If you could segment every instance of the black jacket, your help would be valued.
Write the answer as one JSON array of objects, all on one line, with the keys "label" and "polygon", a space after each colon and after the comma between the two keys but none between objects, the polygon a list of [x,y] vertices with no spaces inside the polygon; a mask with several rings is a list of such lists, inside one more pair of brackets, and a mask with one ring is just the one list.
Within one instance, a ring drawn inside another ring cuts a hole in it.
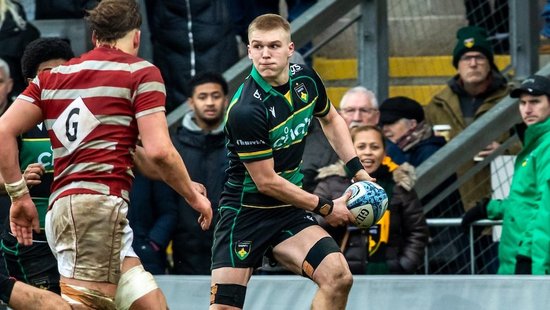
[{"label": "black jacket", "polygon": [[206,232],[202,231],[197,221],[199,214],[188,205],[185,200],[174,192],[167,198],[170,203],[177,205],[178,215],[178,221],[176,230],[173,236],[173,246],[174,274],[210,274],[211,252],[214,225],[217,220],[217,211],[219,198],[226,180],[226,170],[228,165],[227,152],[225,145],[225,138],[222,125],[215,132],[205,133],[192,121],[193,112],[184,117],[183,124],[172,137],[174,145],[182,157],[192,180],[203,184],[207,189],[207,194],[213,209],[214,215],[210,229]]},{"label": "black jacket", "polygon": [[167,94],[166,109],[170,112],[185,101],[189,94],[185,88],[186,82],[195,74],[205,71],[213,71],[222,73],[239,60],[236,38],[229,8],[230,0],[146,0],[147,13],[151,34],[151,40],[153,48],[153,62],[160,69],[166,86]]}]

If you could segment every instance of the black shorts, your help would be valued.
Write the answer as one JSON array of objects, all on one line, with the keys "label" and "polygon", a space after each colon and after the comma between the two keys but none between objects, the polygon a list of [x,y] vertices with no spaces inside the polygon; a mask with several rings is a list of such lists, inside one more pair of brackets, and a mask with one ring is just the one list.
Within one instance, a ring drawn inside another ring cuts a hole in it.
[{"label": "black shorts", "polygon": [[2,234],[1,247],[4,260],[10,276],[18,280],[42,289],[46,289],[55,293],[60,294],[60,288],[59,283],[60,277],[57,266],[57,261],[51,251],[46,239],[45,233],[38,233],[33,232],[33,244],[30,246],[24,246],[19,244],[14,236],[6,232]]},{"label": "black shorts", "polygon": [[286,207],[267,209],[243,207],[237,208],[222,206],[220,210],[220,217],[215,229],[212,256],[212,269],[224,267],[245,268],[260,267],[264,253],[278,244],[308,227],[318,224],[314,217],[303,209],[292,207]]}]

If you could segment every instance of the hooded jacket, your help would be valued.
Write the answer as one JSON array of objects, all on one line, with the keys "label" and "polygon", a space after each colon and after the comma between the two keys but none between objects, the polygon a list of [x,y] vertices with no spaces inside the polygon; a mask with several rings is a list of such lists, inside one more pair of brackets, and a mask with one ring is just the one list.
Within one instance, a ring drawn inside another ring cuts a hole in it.
[{"label": "hooded jacket", "polygon": [[[217,219],[217,211],[219,198],[226,180],[226,170],[228,166],[227,151],[225,147],[225,137],[222,124],[212,132],[205,132],[193,121],[194,113],[190,112],[184,116],[182,124],[172,138],[175,147],[182,157],[192,180],[203,184],[207,189],[207,194],[213,209],[213,224]],[[211,252],[213,233],[213,226],[206,232],[202,230],[197,222],[199,213],[192,209],[182,197],[174,193],[169,199],[170,203],[177,204],[178,216],[178,222],[173,238],[173,248],[174,270],[175,274],[210,274]]]},{"label": "hooded jacket", "polygon": [[503,200],[491,200],[487,206],[488,218],[493,219],[503,219],[503,228],[499,246],[499,274],[514,274],[517,254],[532,258],[532,274],[550,274],[550,152],[550,118],[542,122],[529,126],[525,133],[524,147],[517,156],[514,167],[514,174],[510,189],[509,196]]}]

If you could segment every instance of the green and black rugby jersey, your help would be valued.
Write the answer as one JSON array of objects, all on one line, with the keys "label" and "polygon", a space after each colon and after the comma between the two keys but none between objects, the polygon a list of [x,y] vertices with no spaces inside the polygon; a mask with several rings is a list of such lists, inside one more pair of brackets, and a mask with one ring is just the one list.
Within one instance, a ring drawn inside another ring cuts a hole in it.
[{"label": "green and black rugby jersey", "polygon": [[41,183],[30,188],[30,195],[37,208],[39,215],[40,227],[44,228],[44,220],[48,205],[51,184],[53,180],[53,167],[54,161],[52,148],[46,127],[41,123],[22,135],[18,140],[20,152],[19,159],[22,173],[30,163],[39,163],[44,166],[45,172],[41,178]]},{"label": "green and black rugby jersey", "polygon": [[226,122],[225,129],[229,159],[228,178],[221,197],[220,206],[240,206],[266,208],[290,206],[286,203],[260,193],[247,171],[243,163],[273,158],[275,171],[280,175],[294,184],[301,187],[303,176],[300,170],[305,143],[305,139],[312,117],[322,117],[328,114],[331,105],[322,82],[315,71],[303,65],[291,64],[289,70],[290,78],[286,94],[282,94],[266,82],[254,68],[249,76],[239,88],[233,97],[226,113]]}]

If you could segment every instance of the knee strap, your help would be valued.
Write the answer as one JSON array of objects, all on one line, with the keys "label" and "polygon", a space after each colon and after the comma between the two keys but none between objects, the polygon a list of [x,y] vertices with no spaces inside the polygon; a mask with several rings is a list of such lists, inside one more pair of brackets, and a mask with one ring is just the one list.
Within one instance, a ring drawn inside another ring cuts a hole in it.
[{"label": "knee strap", "polygon": [[210,301],[210,305],[219,304],[237,307],[243,309],[246,292],[246,286],[239,285],[235,284],[221,284],[215,283],[211,288]]},{"label": "knee strap", "polygon": [[317,241],[311,248],[305,258],[302,264],[302,275],[311,279],[313,279],[313,275],[316,269],[320,264],[325,257],[331,253],[340,252],[340,250],[333,238],[327,236]]}]

